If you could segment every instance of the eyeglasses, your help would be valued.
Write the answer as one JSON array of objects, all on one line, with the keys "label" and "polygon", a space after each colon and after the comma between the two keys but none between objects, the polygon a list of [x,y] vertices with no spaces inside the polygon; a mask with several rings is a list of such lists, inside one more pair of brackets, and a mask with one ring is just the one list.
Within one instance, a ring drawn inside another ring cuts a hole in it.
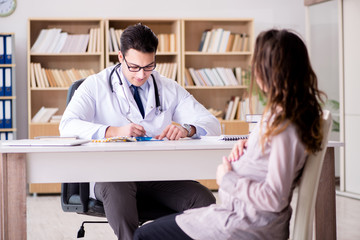
[{"label": "eyeglasses", "polygon": [[143,67],[137,66],[139,65],[129,66],[127,61],[124,55],[124,59],[129,71],[132,72],[139,72],[142,68],[145,71],[152,71],[156,68],[156,64],[154,60],[154,62],[149,64],[149,65]]}]

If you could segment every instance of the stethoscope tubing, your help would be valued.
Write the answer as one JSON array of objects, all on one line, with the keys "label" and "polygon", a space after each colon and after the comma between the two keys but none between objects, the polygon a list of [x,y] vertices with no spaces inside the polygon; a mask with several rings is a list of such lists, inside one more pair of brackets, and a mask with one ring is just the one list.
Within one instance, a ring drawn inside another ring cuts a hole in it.
[{"label": "stethoscope tubing", "polygon": [[[114,92],[113,86],[111,80],[112,80],[112,76],[114,72],[115,72],[118,77],[119,81],[119,83],[123,89],[124,96],[125,96],[130,107],[129,101],[126,95],[124,90],[123,83],[119,74],[117,70],[121,65],[121,63],[118,63],[112,70],[109,76],[109,83],[111,91]],[[156,106],[156,111],[159,113],[163,112],[162,111],[158,89],[158,87],[154,77],[153,74],[151,74],[152,80],[153,78],[155,96]]]}]

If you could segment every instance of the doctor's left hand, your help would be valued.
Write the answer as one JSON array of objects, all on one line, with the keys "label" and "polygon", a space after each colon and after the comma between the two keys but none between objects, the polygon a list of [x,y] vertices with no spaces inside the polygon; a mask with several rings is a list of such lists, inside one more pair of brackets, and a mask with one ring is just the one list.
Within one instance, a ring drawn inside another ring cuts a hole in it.
[{"label": "doctor's left hand", "polygon": [[167,126],[160,135],[154,137],[157,139],[161,140],[165,137],[169,140],[178,140],[181,138],[186,138],[188,133],[186,129],[181,126],[171,124]]}]

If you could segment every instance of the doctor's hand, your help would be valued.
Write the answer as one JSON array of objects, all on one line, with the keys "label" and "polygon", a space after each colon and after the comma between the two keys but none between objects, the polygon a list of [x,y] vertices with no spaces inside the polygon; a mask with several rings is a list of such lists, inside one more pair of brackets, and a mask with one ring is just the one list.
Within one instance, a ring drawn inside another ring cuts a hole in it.
[{"label": "doctor's hand", "polygon": [[247,139],[245,140],[241,140],[237,141],[233,147],[231,152],[228,157],[229,161],[232,162],[239,160],[240,156],[242,156],[244,153],[247,147]]},{"label": "doctor's hand", "polygon": [[187,137],[188,131],[184,128],[181,126],[171,124],[167,126],[160,135],[154,137],[157,139],[161,140],[165,137],[169,140],[180,140],[178,139]]},{"label": "doctor's hand", "polygon": [[216,181],[219,186],[220,186],[224,176],[226,173],[232,170],[232,167],[229,160],[225,157],[223,157],[223,163],[218,166],[216,176]]},{"label": "doctor's hand", "polygon": [[134,137],[145,136],[146,132],[143,126],[134,123],[130,123],[130,124],[120,127],[115,127],[111,126],[107,128],[105,135],[106,138],[120,136],[129,136]]}]

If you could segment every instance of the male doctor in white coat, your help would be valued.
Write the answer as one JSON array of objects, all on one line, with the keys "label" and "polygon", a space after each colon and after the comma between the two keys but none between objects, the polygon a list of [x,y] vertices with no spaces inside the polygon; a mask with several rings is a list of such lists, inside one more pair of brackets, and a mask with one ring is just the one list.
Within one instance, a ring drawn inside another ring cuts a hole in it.
[{"label": "male doctor in white coat", "polygon": [[[65,111],[59,127],[61,135],[76,135],[82,138],[97,139],[119,136],[150,136],[160,139],[176,140],[187,137],[195,138],[206,135],[220,135],[220,125],[217,119],[213,116],[184,89],[173,80],[167,78],[154,71],[156,64],[155,56],[158,44],[158,40],[154,33],[146,25],[136,24],[125,29],[120,39],[121,49],[118,54],[120,64],[115,67],[110,67],[97,74],[88,77],[79,87]],[[181,212],[187,209],[207,206],[215,202],[215,198],[209,190],[195,181],[158,181],[156,182],[99,182],[90,184],[90,197],[95,198],[103,202],[106,216],[118,239],[125,240],[130,240],[139,223],[137,204],[142,199],[148,201],[154,201],[176,212]],[[172,122],[176,122],[181,125],[173,125]]]}]

